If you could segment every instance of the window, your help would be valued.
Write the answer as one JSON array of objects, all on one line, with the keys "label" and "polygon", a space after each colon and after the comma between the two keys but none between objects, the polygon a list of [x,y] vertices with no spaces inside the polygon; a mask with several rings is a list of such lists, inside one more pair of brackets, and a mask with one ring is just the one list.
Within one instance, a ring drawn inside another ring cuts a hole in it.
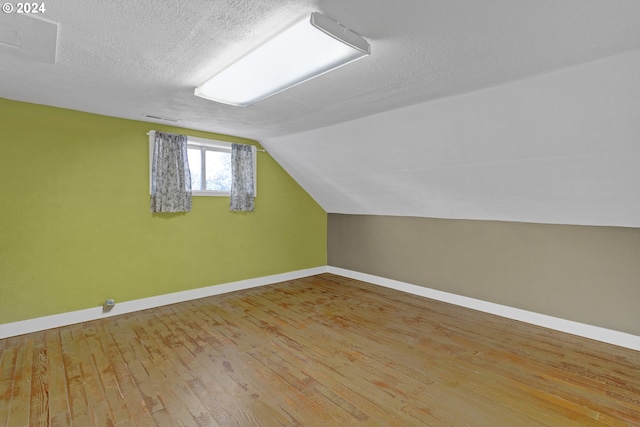
[{"label": "window", "polygon": [[193,195],[201,195],[200,193],[215,195],[228,195],[231,188],[231,147],[215,147],[207,145],[193,144],[190,137],[187,147],[188,149],[188,159],[191,176],[191,186]]},{"label": "window", "polygon": [[[229,196],[231,188],[231,143],[220,141],[188,136],[187,150],[189,166],[191,177],[192,196]],[[150,159],[152,159],[154,146],[155,131],[149,132]],[[256,178],[257,174],[256,167],[256,160],[254,157],[254,188],[257,194]]]}]

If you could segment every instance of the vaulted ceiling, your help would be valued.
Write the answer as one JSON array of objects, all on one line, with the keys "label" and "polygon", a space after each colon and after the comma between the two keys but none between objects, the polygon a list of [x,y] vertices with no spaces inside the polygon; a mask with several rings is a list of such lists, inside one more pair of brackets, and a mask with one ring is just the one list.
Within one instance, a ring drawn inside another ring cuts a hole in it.
[{"label": "vaulted ceiling", "polygon": [[[59,0],[45,3],[47,11],[39,17],[59,24],[56,63],[36,59],[6,42],[22,30],[27,38],[29,17],[6,13],[0,16],[0,97],[138,120],[163,123],[257,139],[328,212],[424,216],[586,224],[640,226],[639,176],[640,119],[640,2],[620,0],[515,0],[445,1],[320,0],[120,1]],[[195,86],[289,24],[316,10],[352,29],[371,43],[371,56],[245,108],[218,104],[193,96]],[[146,115],[165,117],[177,122],[149,119]]]}]

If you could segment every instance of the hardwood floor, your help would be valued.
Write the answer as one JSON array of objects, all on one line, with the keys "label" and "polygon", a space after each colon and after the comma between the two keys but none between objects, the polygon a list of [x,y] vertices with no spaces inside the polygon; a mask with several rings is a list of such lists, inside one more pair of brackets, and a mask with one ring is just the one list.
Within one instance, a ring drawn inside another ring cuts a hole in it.
[{"label": "hardwood floor", "polygon": [[6,339],[0,341],[0,426],[342,426],[640,426],[640,352],[625,349],[545,329],[325,273],[317,276]]}]

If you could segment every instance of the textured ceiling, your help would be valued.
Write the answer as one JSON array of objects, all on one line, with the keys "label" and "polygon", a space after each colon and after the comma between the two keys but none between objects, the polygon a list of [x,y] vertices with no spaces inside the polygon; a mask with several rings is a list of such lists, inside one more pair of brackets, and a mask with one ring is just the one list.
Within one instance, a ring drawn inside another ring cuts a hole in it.
[{"label": "textured ceiling", "polygon": [[[59,23],[57,61],[54,65],[0,49],[0,97],[140,120],[147,114],[177,119],[179,126],[249,137],[256,139],[293,134],[444,97],[489,87],[635,49],[640,48],[640,1],[601,0],[501,0],[455,1],[403,0],[399,2],[376,0],[192,0],[102,0],[58,0],[46,3],[46,11],[42,18]],[[198,84],[268,37],[308,13],[317,10],[351,28],[370,41],[373,55],[244,109],[218,104],[193,96],[193,90]],[[13,20],[19,19],[14,13],[0,16],[0,30]]]},{"label": "textured ceiling", "polygon": [[[257,139],[327,212],[640,227],[640,167],[640,0],[607,0],[351,0],[163,0],[58,0],[47,2],[43,18],[59,24],[55,65],[15,46],[39,38],[20,29],[29,28],[28,18],[10,14],[0,14],[0,97],[145,121],[145,114],[175,119],[178,126]],[[319,11],[365,37],[371,44],[372,55],[246,108],[218,104],[192,95],[197,85],[269,37],[313,11]]]},{"label": "textured ceiling", "polygon": [[386,215],[593,225],[640,227],[640,50],[634,50],[588,63],[500,86],[402,108],[302,133],[261,140],[263,145],[290,174],[330,213]]}]

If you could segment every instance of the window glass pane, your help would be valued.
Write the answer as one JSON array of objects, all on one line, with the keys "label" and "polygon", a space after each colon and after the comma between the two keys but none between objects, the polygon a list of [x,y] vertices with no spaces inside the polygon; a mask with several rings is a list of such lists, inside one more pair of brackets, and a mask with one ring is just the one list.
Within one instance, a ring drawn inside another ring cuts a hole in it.
[{"label": "window glass pane", "polygon": [[191,177],[191,183],[192,191],[197,191],[201,190],[201,185],[202,179],[201,175],[202,171],[201,154],[201,150],[188,148],[187,152],[188,156],[188,160]]},{"label": "window glass pane", "polygon": [[205,154],[206,178],[206,190],[213,191],[220,191],[229,192],[231,187],[231,153],[227,152],[211,151],[207,150]]}]

